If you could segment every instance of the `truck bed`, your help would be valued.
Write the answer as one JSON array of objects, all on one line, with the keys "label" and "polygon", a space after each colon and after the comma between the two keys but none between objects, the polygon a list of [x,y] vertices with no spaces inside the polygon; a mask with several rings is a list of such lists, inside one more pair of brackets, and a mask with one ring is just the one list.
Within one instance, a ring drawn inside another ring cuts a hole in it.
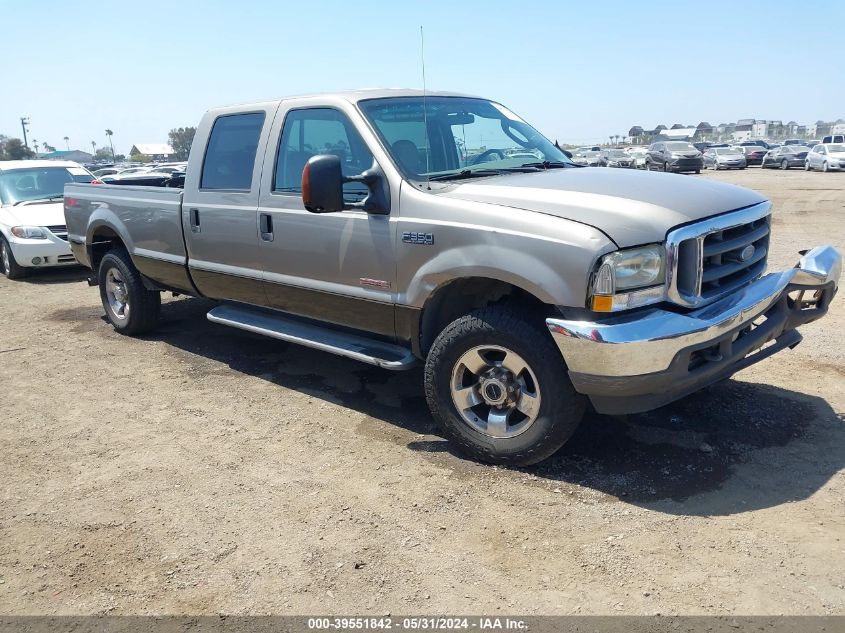
[{"label": "truck bed", "polygon": [[65,211],[69,241],[74,254],[80,263],[93,268],[90,249],[85,244],[96,244],[99,239],[109,240],[118,235],[137,268],[148,277],[173,288],[190,290],[191,286],[187,272],[187,255],[185,247],[181,214],[183,193],[181,189],[149,186],[99,185],[70,183],[65,186]]}]

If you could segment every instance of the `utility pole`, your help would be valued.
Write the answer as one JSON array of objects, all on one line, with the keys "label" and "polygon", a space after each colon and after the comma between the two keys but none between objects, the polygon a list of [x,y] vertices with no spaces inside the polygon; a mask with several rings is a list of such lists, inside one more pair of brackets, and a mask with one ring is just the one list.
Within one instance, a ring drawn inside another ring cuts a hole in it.
[{"label": "utility pole", "polygon": [[30,121],[29,117],[23,116],[25,117],[20,117],[21,124],[23,133],[23,138],[25,147],[29,148],[27,138],[27,126],[29,125]]}]

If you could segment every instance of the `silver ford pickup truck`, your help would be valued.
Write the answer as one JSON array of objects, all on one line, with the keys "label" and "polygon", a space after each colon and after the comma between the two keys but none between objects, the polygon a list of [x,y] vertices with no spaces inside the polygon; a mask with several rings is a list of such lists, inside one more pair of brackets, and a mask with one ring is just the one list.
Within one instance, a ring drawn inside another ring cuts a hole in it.
[{"label": "silver ford pickup truck", "polygon": [[794,269],[766,274],[772,205],[756,192],[691,176],[580,167],[516,114],[496,102],[457,94],[382,90],[289,98],[209,110],[197,130],[182,188],[67,184],[64,201],[70,245],[77,260],[94,270],[106,315],[118,332],[138,336],[157,325],[162,290],[217,300],[209,320],[398,371],[423,363],[426,398],[444,433],[472,457],[494,463],[528,465],[549,457],[565,443],[579,424],[588,398],[599,413],[640,412],[664,405],[800,342],[796,327],[824,316],[837,289],[842,257],[829,245],[803,251]]}]

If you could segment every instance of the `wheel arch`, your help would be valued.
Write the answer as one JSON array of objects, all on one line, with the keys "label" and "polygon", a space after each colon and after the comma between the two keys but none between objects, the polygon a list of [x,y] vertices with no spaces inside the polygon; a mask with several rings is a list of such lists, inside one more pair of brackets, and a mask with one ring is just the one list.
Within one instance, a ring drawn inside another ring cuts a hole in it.
[{"label": "wheel arch", "polygon": [[122,247],[128,252],[131,260],[131,252],[128,245],[117,228],[110,223],[101,220],[97,222],[92,223],[88,230],[88,234],[86,240],[86,250],[92,270],[96,272],[104,255],[110,250],[116,246]]},{"label": "wheel arch", "polygon": [[473,310],[492,304],[507,303],[535,315],[542,320],[554,313],[555,305],[541,298],[529,284],[522,284],[492,276],[482,276],[474,275],[453,278],[438,285],[427,298],[419,314],[418,321],[412,329],[412,349],[417,356],[424,358],[437,336],[449,323]]}]

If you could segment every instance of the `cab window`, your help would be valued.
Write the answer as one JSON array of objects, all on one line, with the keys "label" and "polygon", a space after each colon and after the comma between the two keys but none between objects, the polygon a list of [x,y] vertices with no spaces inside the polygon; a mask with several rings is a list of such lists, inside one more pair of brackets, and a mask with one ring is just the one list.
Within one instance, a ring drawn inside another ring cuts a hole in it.
[{"label": "cab window", "polygon": [[[357,175],[373,166],[373,156],[351,122],[343,113],[331,108],[292,109],[286,117],[278,149],[273,191],[288,193],[301,193],[302,172],[308,160],[315,155],[328,154],[338,156],[344,177]],[[344,183],[344,197],[347,202],[357,202],[368,194],[367,187],[361,183]]]},{"label": "cab window", "polygon": [[265,117],[263,112],[219,116],[215,121],[208,142],[202,170],[200,189],[250,191],[259,140]]}]

